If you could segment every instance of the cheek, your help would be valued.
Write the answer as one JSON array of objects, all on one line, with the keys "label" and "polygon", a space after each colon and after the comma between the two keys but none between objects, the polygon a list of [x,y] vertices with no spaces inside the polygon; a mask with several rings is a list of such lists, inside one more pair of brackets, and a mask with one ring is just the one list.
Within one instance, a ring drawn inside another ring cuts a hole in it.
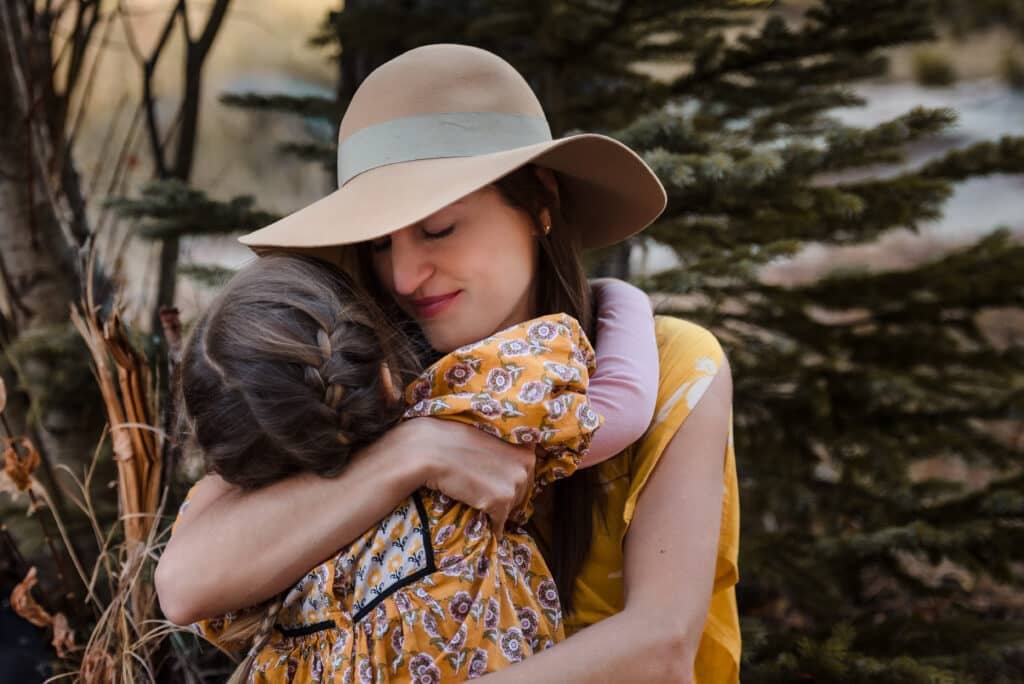
[{"label": "cheek", "polygon": [[481,279],[487,282],[490,290],[496,295],[500,292],[502,296],[500,301],[494,303],[503,309],[512,307],[527,294],[534,277],[535,261],[526,253],[506,251],[496,251],[491,257],[489,267],[481,273]]},{"label": "cheek", "polygon": [[[482,305],[481,317],[497,324],[506,319],[527,297],[535,276],[536,260],[535,244],[530,236],[520,237],[516,235],[515,239],[492,243],[494,247],[481,250],[474,262],[473,280],[480,293],[486,295],[486,302],[477,302],[478,306]],[[493,333],[497,328],[487,331],[484,335]]]}]

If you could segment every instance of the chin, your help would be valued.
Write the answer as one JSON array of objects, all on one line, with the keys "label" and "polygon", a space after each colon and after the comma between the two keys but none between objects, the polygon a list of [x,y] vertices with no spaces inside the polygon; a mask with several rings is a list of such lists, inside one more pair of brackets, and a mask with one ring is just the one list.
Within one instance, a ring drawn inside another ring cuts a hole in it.
[{"label": "chin", "polygon": [[432,349],[439,353],[445,354],[450,352],[475,340],[468,340],[447,330],[424,330],[424,333]]},{"label": "chin", "polygon": [[430,346],[437,352],[445,354],[468,344],[484,339],[494,331],[460,330],[457,326],[440,324],[435,328],[422,328]]}]

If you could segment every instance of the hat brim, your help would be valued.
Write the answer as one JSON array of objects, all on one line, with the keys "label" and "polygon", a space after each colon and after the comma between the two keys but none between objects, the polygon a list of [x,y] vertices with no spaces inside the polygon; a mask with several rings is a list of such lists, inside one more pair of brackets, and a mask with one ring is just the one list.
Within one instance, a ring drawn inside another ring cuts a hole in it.
[{"label": "hat brim", "polygon": [[379,167],[353,178],[345,186],[274,223],[239,238],[240,242],[259,252],[276,249],[297,251],[352,244],[378,238],[417,222],[457,200],[497,180],[525,164],[532,163],[555,170],[572,206],[572,222],[585,248],[611,245],[645,229],[663,212],[667,199],[660,181],[636,153],[612,138],[595,134],[582,134],[496,153],[466,157],[424,159]]}]

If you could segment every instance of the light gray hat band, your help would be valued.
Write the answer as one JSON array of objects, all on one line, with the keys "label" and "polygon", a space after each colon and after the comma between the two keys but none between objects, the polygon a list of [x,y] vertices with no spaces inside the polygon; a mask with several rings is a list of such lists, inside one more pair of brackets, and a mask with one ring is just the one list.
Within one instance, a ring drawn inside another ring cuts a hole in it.
[{"label": "light gray hat band", "polygon": [[373,125],[358,131],[347,138],[339,147],[337,167],[339,188],[361,173],[384,165],[424,159],[473,156],[499,152],[553,140],[547,120],[540,117],[490,112],[453,112],[427,115],[397,119]]}]

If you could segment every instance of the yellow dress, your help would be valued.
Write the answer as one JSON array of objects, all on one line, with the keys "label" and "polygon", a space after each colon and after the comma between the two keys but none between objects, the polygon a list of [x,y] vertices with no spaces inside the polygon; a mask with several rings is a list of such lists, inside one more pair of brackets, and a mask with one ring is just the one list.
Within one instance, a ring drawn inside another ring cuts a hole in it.
[{"label": "yellow dress", "polygon": [[[336,556],[314,568],[287,593],[271,641],[256,655],[251,682],[419,682],[460,681],[496,671],[564,639],[564,626],[555,583],[532,537],[514,524],[498,544],[485,514],[433,491],[420,490]],[[595,363],[593,351],[576,320],[564,315],[551,315],[523,323],[446,355],[406,389],[407,417],[430,416],[470,423],[502,440],[535,447],[538,458],[534,495],[546,485],[573,472],[600,421],[584,395]],[[239,616],[231,614],[194,625],[205,638],[231,651],[247,645],[225,642],[220,635]],[[525,524],[532,510],[532,498],[511,516],[516,524]]]},{"label": "yellow dress", "polygon": [[[659,385],[654,419],[647,433],[636,443],[619,455],[599,465],[599,478],[606,496],[603,520],[595,524],[592,547],[574,587],[575,612],[565,621],[568,635],[621,611],[624,607],[623,544],[639,498],[664,449],[697,404],[724,361],[724,353],[716,338],[705,328],[690,322],[666,316],[657,316],[655,328],[659,353]],[[709,611],[696,656],[695,684],[731,684],[739,681],[741,639],[735,592],[738,575],[739,521],[739,498],[731,421],[724,460],[724,492],[720,534],[713,589]],[[535,519],[539,542],[543,545],[550,529],[541,497]]]}]

